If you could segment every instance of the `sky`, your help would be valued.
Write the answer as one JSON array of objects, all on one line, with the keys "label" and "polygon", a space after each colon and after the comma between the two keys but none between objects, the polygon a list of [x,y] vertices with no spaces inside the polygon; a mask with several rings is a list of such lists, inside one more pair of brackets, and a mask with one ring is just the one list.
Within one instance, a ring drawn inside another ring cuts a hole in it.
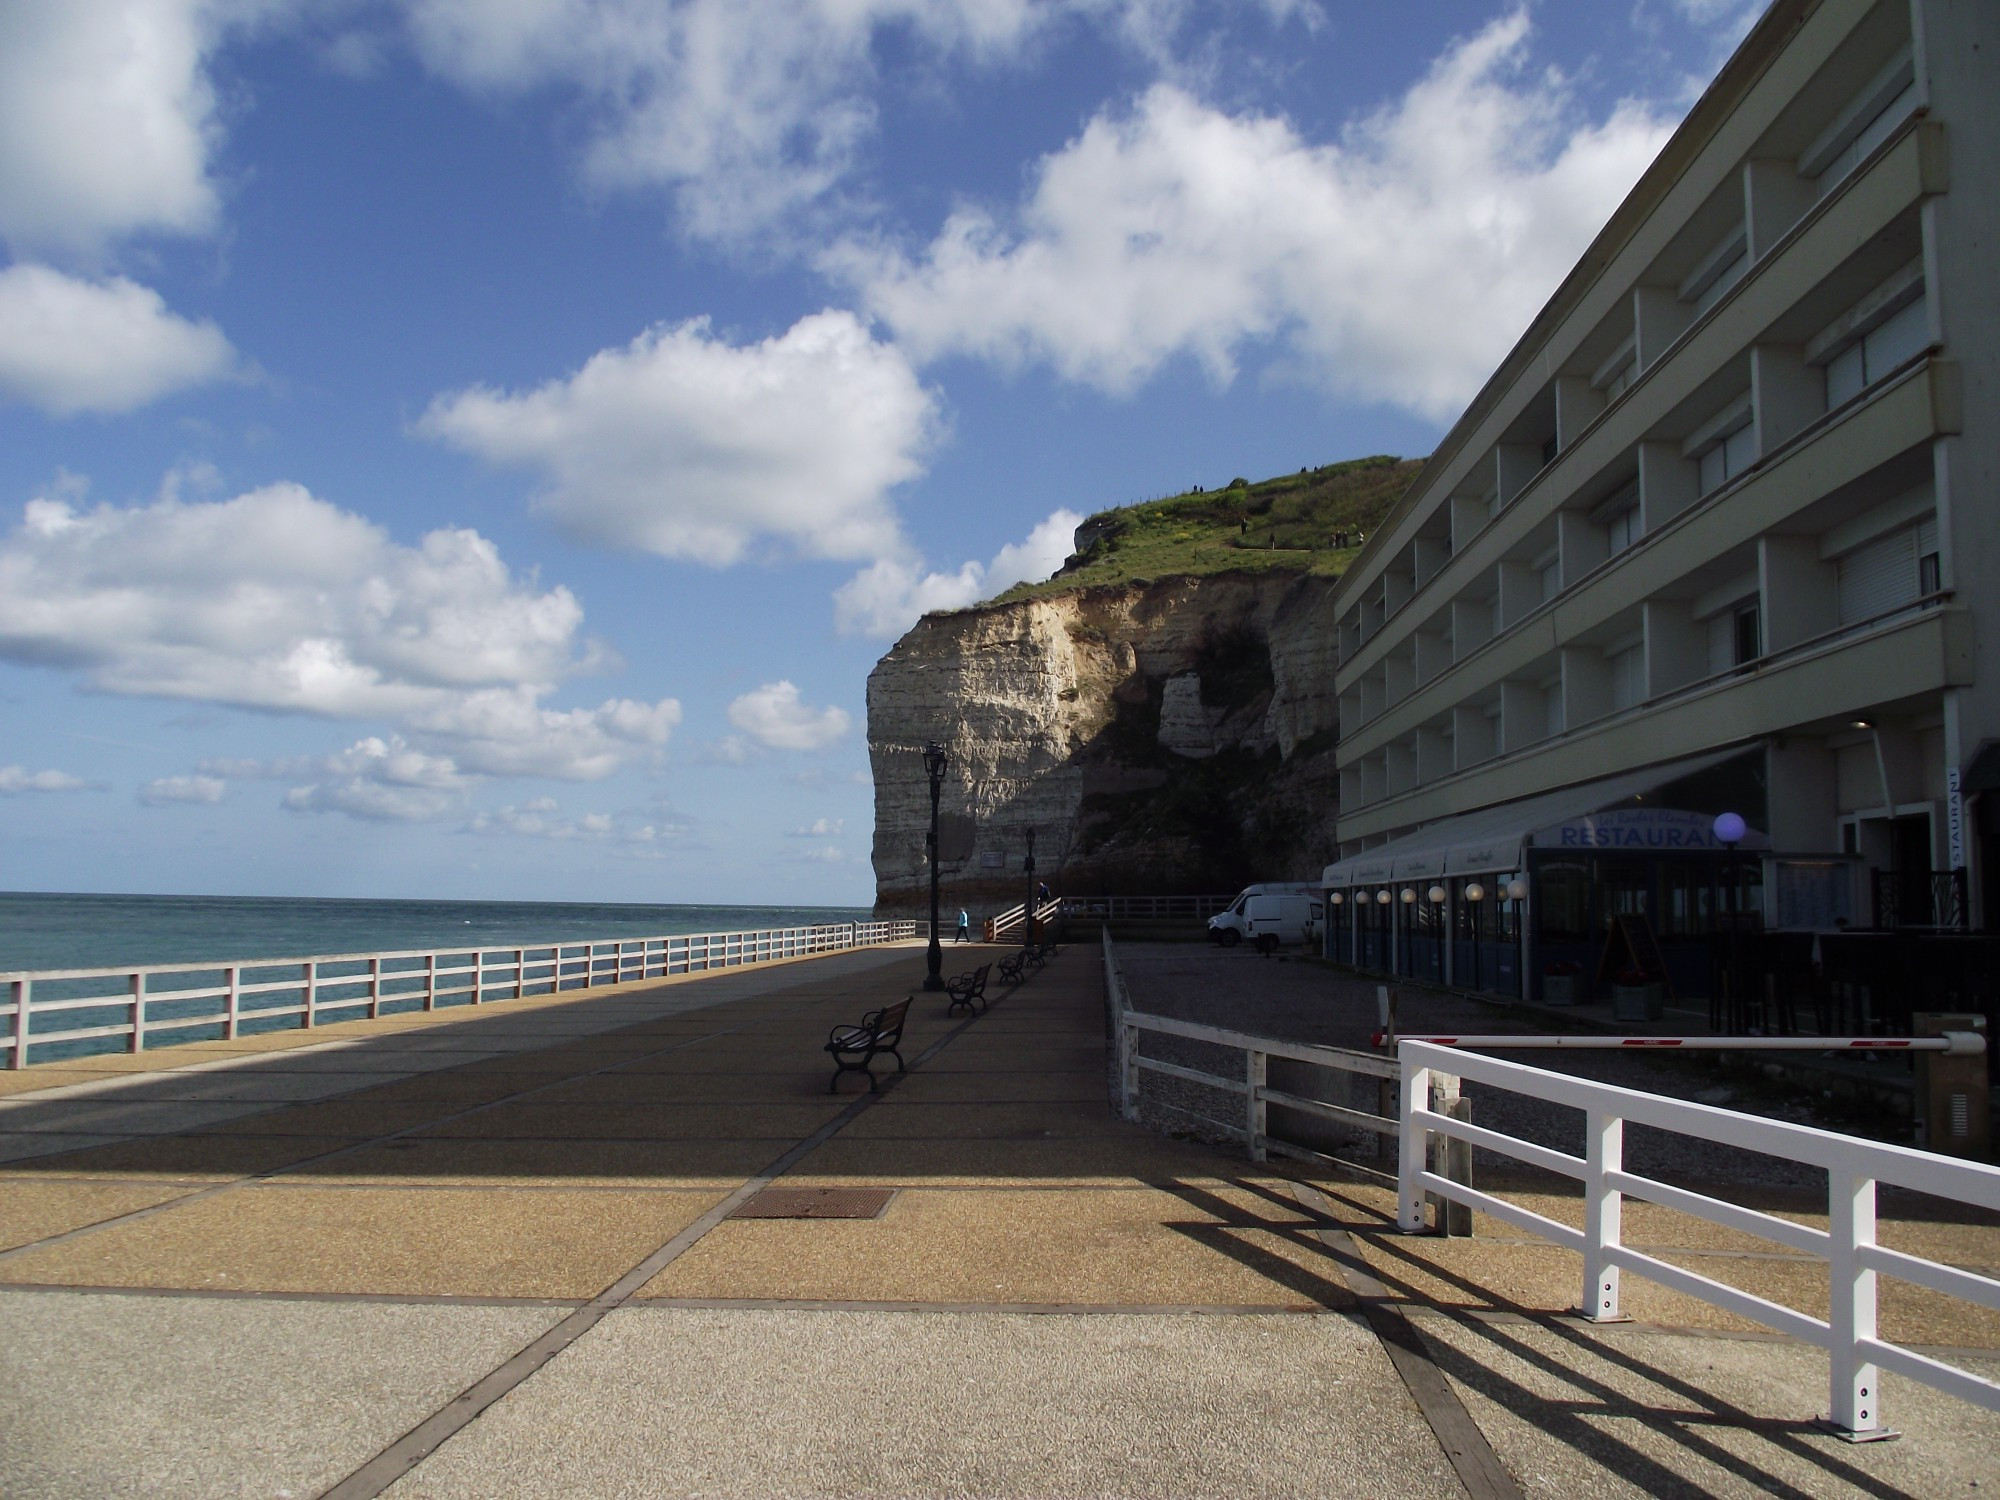
[{"label": "sky", "polygon": [[864,683],[873,664],[925,610],[966,605],[1059,566],[1078,520],[1097,509],[1363,455],[1427,453],[1532,318],[1756,16],[1746,0],[283,0],[0,0],[0,887],[14,890],[865,905],[874,899]]}]

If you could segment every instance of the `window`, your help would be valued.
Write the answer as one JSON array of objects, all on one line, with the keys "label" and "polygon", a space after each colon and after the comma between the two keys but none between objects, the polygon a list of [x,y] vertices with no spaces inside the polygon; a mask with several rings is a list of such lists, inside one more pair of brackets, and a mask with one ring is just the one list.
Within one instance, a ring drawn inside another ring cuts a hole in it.
[{"label": "window", "polygon": [[1749,597],[1707,618],[1708,668],[1710,675],[1720,675],[1753,664],[1762,654],[1761,613],[1758,598]]},{"label": "window", "polygon": [[1615,712],[1634,706],[1644,699],[1644,660],[1642,643],[1633,643],[1608,655],[1610,708]]},{"label": "window", "polygon": [[1704,495],[1712,493],[1749,468],[1757,457],[1757,444],[1751,399],[1746,395],[1695,432],[1683,445],[1683,454],[1697,462],[1699,475],[1699,492]]},{"label": "window", "polygon": [[1561,570],[1559,556],[1545,559],[1538,567],[1538,578],[1540,586],[1541,598],[1544,602],[1553,599],[1560,590],[1561,584]]},{"label": "window", "polygon": [[1618,348],[1592,375],[1592,386],[1604,394],[1607,405],[1617,400],[1636,379],[1638,374],[1636,340],[1628,336]]},{"label": "window", "polygon": [[1638,481],[1634,479],[1601,503],[1592,513],[1592,522],[1606,530],[1609,555],[1614,556],[1633,545],[1643,534],[1640,510]]},{"label": "window", "polygon": [[1696,318],[1714,305],[1747,271],[1749,262],[1747,236],[1743,225],[1738,225],[1713,249],[1708,253],[1678,288],[1678,299],[1692,304]]},{"label": "window", "polygon": [[1754,601],[1737,607],[1733,614],[1733,643],[1734,665],[1741,666],[1754,662],[1763,654],[1761,634],[1761,614],[1759,605]]},{"label": "window", "polygon": [[1838,563],[1838,610],[1841,624],[1854,624],[1888,613],[1923,596],[1937,592],[1941,584],[1936,520],[1932,517],[1882,536],[1844,555]]},{"label": "window", "polygon": [[1917,106],[1912,47],[1906,43],[1849,103],[1798,160],[1799,175],[1816,179],[1821,197],[1828,193],[1901,124]]},{"label": "window", "polygon": [[1825,365],[1826,401],[1829,411],[1840,406],[1925,349],[1930,342],[1927,311],[1920,282],[1913,299],[1865,333],[1841,346]]}]

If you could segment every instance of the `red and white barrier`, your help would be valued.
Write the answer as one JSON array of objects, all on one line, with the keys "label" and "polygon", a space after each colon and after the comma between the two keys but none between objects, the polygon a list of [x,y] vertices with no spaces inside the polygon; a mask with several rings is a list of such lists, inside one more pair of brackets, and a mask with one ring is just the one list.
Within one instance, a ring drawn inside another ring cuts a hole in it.
[{"label": "red and white barrier", "polygon": [[1718,1036],[1684,1037],[1585,1035],[1400,1035],[1393,1037],[1380,1030],[1371,1038],[1376,1046],[1405,1041],[1468,1049],[1587,1049],[1774,1050],[1820,1052],[1840,1051],[1937,1052],[1949,1055],[1983,1055],[1987,1048],[1986,1037],[1974,1032],[1948,1032],[1938,1037],[1917,1038],[1762,1036]]}]

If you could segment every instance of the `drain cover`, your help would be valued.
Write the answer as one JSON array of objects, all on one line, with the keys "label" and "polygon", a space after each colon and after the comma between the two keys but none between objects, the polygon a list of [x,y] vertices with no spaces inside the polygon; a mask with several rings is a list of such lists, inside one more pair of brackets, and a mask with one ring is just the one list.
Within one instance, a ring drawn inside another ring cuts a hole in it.
[{"label": "drain cover", "polygon": [[798,1219],[873,1219],[880,1216],[893,1194],[893,1190],[866,1188],[773,1188],[761,1190],[732,1212],[729,1218]]}]

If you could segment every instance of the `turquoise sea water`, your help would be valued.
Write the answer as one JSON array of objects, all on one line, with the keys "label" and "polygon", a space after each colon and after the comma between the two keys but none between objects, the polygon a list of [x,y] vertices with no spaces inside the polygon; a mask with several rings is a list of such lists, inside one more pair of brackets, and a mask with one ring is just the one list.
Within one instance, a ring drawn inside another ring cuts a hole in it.
[{"label": "turquoise sea water", "polygon": [[867,909],[833,908],[114,895],[0,892],[0,972],[307,956],[444,947],[508,947],[532,943],[733,931],[869,920]]}]

